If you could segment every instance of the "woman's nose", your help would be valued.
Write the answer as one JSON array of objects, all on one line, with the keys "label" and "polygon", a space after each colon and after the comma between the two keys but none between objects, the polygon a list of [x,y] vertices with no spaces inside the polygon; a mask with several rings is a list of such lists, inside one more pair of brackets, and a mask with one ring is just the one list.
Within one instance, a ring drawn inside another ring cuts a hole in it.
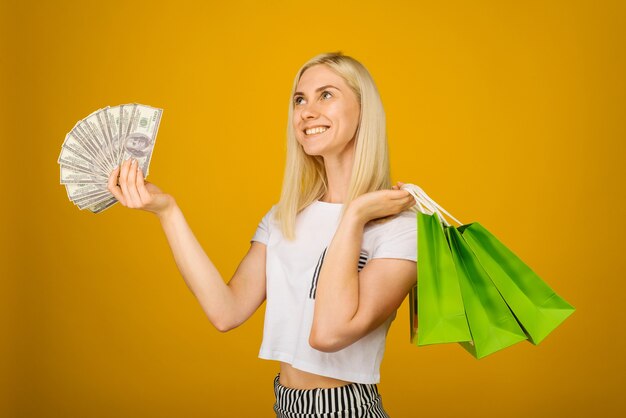
[{"label": "woman's nose", "polygon": [[315,106],[315,104],[307,104],[302,107],[301,115],[302,119],[308,119],[317,117],[319,114],[319,112]]}]

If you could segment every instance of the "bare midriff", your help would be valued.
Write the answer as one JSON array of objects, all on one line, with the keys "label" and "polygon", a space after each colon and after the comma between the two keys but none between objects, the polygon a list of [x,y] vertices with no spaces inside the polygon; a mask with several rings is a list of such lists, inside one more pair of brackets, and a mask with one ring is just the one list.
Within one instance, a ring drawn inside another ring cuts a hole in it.
[{"label": "bare midriff", "polygon": [[342,386],[352,383],[350,382],[306,372],[295,368],[288,363],[280,362],[280,375],[279,382],[281,385],[289,388],[300,389],[329,388]]}]

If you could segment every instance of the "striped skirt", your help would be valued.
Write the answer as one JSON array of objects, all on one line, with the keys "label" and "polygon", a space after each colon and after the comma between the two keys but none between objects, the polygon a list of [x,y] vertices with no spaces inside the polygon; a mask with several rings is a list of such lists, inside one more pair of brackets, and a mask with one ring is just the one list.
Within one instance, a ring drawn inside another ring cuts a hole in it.
[{"label": "striped skirt", "polygon": [[277,418],[367,418],[371,417],[382,418],[389,418],[382,405],[382,400],[376,384],[363,384],[355,383],[333,388],[299,389],[294,389],[283,386],[279,383],[280,372],[274,379],[274,388],[276,399],[274,408]]}]

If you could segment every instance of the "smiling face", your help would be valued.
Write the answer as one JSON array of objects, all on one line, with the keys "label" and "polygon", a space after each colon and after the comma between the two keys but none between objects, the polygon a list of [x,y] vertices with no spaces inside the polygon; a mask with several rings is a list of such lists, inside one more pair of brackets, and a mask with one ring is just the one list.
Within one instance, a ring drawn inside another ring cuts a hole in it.
[{"label": "smiling face", "polygon": [[354,138],[359,123],[360,106],[357,97],[342,77],[336,73],[326,65],[318,64],[307,69],[302,75],[298,83],[293,99],[293,126],[297,140],[303,147],[305,152],[310,155],[320,155],[324,157],[340,154]]}]

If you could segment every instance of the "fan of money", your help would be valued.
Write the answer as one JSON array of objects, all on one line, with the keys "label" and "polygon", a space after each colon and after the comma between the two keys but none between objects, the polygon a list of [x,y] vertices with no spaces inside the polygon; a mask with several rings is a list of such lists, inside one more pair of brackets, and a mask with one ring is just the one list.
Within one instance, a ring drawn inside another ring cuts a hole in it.
[{"label": "fan of money", "polygon": [[95,213],[100,213],[115,204],[118,200],[107,190],[107,184],[110,173],[122,162],[131,156],[136,159],[145,179],[149,173],[149,166],[154,147],[163,109],[135,103],[99,109],[77,123],[66,136],[57,162],[60,166],[60,183],[65,185],[69,199],[82,210],[86,208]]}]

